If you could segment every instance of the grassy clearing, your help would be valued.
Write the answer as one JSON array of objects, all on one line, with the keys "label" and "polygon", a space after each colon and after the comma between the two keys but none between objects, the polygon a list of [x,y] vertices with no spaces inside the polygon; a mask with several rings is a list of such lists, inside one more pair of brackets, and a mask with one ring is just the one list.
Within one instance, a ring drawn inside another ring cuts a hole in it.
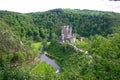
[{"label": "grassy clearing", "polygon": [[47,42],[47,45],[50,45],[51,43],[52,42]]},{"label": "grassy clearing", "polygon": [[32,43],[31,46],[33,48],[35,49],[33,50],[39,50],[40,46],[41,46],[41,42],[34,42],[36,43]]},{"label": "grassy clearing", "polygon": [[51,72],[49,73],[53,72],[51,73],[55,72],[55,69],[51,66],[45,63],[45,62],[41,62],[39,63],[32,69],[32,73],[37,74],[41,74]]},{"label": "grassy clearing", "polygon": [[[42,42],[35,42],[31,44],[31,47],[36,50],[39,50],[40,46],[41,48]],[[51,44],[51,42],[47,42],[46,46],[47,44],[47,46]]]}]

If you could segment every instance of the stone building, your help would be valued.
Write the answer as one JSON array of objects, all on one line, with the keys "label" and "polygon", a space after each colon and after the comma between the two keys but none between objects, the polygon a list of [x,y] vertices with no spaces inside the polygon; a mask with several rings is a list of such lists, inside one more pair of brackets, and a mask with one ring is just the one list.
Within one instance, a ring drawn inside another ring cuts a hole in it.
[{"label": "stone building", "polygon": [[73,44],[75,41],[75,37],[72,33],[72,27],[68,26],[63,26],[61,32],[61,36],[59,38],[59,42],[62,43],[66,42],[70,44]]}]

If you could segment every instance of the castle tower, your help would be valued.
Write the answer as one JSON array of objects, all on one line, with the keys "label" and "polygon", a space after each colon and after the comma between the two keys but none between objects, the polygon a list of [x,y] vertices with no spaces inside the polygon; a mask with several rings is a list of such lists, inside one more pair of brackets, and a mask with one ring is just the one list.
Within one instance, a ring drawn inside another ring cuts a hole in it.
[{"label": "castle tower", "polygon": [[69,34],[70,35],[72,35],[72,27],[70,27]]},{"label": "castle tower", "polygon": [[75,41],[75,37],[72,33],[72,26],[71,28],[68,24],[67,26],[63,26],[61,32],[60,41],[62,42],[67,41],[69,43],[73,44]]},{"label": "castle tower", "polygon": [[61,39],[63,43],[64,41],[65,37],[64,39],[64,34],[61,34]]},{"label": "castle tower", "polygon": [[66,26],[66,34],[68,34],[69,30],[69,26]]}]

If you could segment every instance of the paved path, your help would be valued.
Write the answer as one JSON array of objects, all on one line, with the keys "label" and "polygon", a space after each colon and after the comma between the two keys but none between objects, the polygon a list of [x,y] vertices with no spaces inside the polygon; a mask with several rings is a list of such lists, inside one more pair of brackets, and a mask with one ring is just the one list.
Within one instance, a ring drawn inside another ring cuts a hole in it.
[{"label": "paved path", "polygon": [[67,43],[69,44],[67,45],[71,45],[77,53],[80,52],[81,52],[87,55],[89,59],[89,64],[93,61],[93,57],[90,55],[88,51],[85,51],[79,48],[72,44]]},{"label": "paved path", "polygon": [[56,73],[59,73],[60,69],[60,67],[51,59],[44,54],[43,55],[42,54],[40,58],[42,62],[43,61],[44,61],[48,64],[54,67],[55,69],[56,67]]},{"label": "paved path", "polygon": [[47,52],[45,52],[43,51],[43,47],[45,46],[41,45],[41,47],[39,53],[40,54],[44,52],[44,54],[41,55],[40,58],[41,61],[44,61],[48,64],[52,66],[56,69],[56,73],[59,73],[60,72],[60,68],[53,60],[46,56]]}]

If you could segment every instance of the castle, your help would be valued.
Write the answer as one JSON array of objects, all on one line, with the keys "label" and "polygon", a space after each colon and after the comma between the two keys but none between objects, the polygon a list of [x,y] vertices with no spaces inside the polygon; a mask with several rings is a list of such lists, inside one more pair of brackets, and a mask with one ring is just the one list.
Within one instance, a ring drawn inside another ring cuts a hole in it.
[{"label": "castle", "polygon": [[68,26],[63,26],[61,32],[61,36],[59,38],[59,42],[62,43],[66,42],[70,44],[73,44],[75,41],[75,37],[72,33],[72,27]]}]

